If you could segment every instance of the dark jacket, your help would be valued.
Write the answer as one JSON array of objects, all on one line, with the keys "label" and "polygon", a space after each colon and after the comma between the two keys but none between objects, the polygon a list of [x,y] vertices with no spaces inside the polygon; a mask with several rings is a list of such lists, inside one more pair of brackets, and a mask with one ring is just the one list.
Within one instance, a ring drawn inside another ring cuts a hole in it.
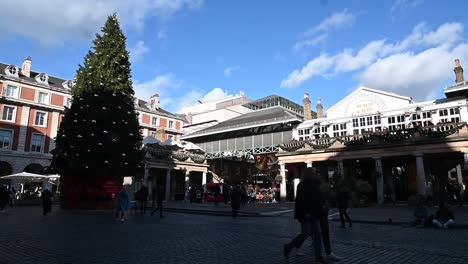
[{"label": "dark jacket", "polygon": [[231,207],[235,209],[239,209],[240,207],[242,194],[241,190],[237,187],[235,187],[231,189]]},{"label": "dark jacket", "polygon": [[348,202],[350,198],[350,195],[348,191],[346,190],[340,190],[337,195],[337,204],[339,208],[347,208],[348,206]]},{"label": "dark jacket", "polygon": [[304,220],[306,215],[310,215],[311,219],[319,219],[323,213],[322,209],[324,205],[324,200],[322,192],[320,191],[319,184],[310,179],[307,179],[299,183],[297,187],[297,193],[295,207],[295,219],[301,222]]}]

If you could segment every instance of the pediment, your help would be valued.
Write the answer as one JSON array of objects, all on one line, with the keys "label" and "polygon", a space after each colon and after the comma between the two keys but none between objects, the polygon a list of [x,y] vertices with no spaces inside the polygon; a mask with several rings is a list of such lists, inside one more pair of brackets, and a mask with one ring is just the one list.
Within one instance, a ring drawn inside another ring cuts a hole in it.
[{"label": "pediment", "polygon": [[393,109],[404,107],[412,103],[412,99],[409,97],[403,96],[385,91],[373,89],[365,87],[360,87],[326,111],[327,118],[335,118],[353,116],[369,115],[379,113]]}]

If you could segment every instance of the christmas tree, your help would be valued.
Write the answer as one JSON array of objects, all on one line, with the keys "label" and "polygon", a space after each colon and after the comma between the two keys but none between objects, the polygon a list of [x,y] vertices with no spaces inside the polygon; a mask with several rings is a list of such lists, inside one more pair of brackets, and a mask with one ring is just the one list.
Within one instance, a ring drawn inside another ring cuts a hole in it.
[{"label": "christmas tree", "polygon": [[[61,123],[56,140],[56,148],[53,152],[52,168],[64,178],[74,178],[74,184],[78,181],[94,183],[99,182],[99,178],[112,177],[119,180],[124,176],[133,176],[142,164],[140,146],[142,137],[140,133],[137,113],[134,108],[134,92],[132,86],[129,55],[126,49],[125,39],[115,15],[110,16],[102,29],[102,34],[98,34],[93,42],[94,46],[87,54],[83,65],[79,65],[76,77],[76,83],[72,91],[73,98],[71,107],[65,110],[65,114]],[[62,190],[66,192],[66,183]],[[62,184],[70,181],[64,180]]]}]

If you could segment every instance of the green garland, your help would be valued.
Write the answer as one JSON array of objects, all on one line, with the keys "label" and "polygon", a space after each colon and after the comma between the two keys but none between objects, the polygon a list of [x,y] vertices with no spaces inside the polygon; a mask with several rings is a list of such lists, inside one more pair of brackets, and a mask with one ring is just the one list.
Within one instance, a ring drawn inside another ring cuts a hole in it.
[{"label": "green garland", "polygon": [[304,144],[299,144],[301,145],[297,145],[288,147],[284,145],[279,145],[280,148],[285,151],[290,152],[294,152],[304,147]]},{"label": "green garland", "polygon": [[312,144],[311,140],[306,143],[314,149],[326,149],[332,146],[338,139],[336,139],[329,142],[330,143],[322,144]]}]

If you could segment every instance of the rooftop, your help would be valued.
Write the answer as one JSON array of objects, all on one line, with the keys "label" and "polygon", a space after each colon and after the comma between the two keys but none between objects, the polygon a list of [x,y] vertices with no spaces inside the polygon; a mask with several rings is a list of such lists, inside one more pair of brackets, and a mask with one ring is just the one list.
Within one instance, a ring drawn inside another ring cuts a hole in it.
[{"label": "rooftop", "polygon": [[184,139],[191,138],[213,134],[221,133],[234,130],[239,130],[245,128],[255,127],[262,126],[270,124],[278,123],[282,123],[295,120],[298,121],[303,121],[303,116],[298,114],[295,112],[280,106],[272,107],[250,112],[242,115],[217,124],[208,128],[190,134],[183,137]]}]

